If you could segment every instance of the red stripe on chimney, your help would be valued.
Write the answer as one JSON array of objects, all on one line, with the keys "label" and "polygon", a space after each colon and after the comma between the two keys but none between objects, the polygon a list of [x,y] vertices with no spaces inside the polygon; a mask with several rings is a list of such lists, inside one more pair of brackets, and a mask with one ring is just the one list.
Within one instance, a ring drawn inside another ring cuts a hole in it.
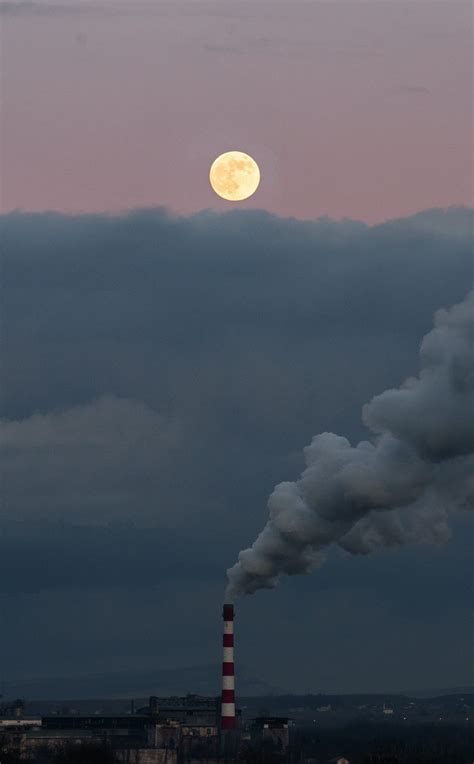
[{"label": "red stripe on chimney", "polygon": [[224,621],[233,621],[234,619],[234,607],[233,605],[225,604],[223,607],[223,617]]},{"label": "red stripe on chimney", "polygon": [[223,668],[222,675],[225,676],[234,676],[234,663],[227,662],[223,662]]},{"label": "red stripe on chimney", "polygon": [[223,690],[222,693],[222,703],[235,703],[235,691],[233,690]]},{"label": "red stripe on chimney", "polygon": [[221,728],[225,730],[226,729],[234,729],[236,725],[236,720],[235,716],[230,717],[226,717],[224,715],[221,719]]},{"label": "red stripe on chimney", "polygon": [[233,647],[234,645],[234,636],[231,634],[224,634],[223,637],[223,646],[226,647]]}]

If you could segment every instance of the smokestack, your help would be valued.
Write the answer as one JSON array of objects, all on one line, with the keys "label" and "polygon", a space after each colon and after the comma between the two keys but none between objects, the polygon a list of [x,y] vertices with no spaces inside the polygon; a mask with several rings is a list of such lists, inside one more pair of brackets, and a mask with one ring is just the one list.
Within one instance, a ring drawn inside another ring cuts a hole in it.
[{"label": "smokestack", "polygon": [[234,729],[236,725],[235,706],[235,683],[234,660],[234,606],[231,604],[224,604],[223,611],[224,628],[223,635],[223,658],[222,681],[221,722],[221,730],[227,730]]}]

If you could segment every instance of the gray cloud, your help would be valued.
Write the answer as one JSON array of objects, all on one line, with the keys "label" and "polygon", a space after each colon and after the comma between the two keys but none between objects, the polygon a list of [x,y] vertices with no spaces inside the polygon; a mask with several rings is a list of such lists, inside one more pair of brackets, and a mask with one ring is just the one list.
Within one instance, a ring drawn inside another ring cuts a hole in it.
[{"label": "gray cloud", "polygon": [[[235,211],[222,216],[208,211],[184,219],[159,210],[139,210],[120,216],[11,213],[0,218],[3,266],[2,303],[2,513],[0,563],[6,618],[2,635],[12,657],[11,676],[34,675],[37,661],[63,673],[69,659],[48,636],[65,619],[75,624],[78,647],[89,639],[90,648],[82,663],[85,674],[103,633],[118,633],[121,619],[148,623],[156,597],[155,640],[168,655],[159,614],[164,606],[178,608],[169,621],[169,634],[179,634],[184,624],[178,612],[186,601],[200,630],[205,629],[223,589],[226,566],[264,524],[266,499],[277,481],[293,479],[303,468],[301,447],[315,432],[340,431],[353,441],[368,437],[359,410],[381,390],[395,388],[416,368],[419,339],[429,331],[434,310],[461,300],[472,277],[471,210],[436,210],[371,228],[356,221],[282,219],[261,211]],[[311,586],[326,605],[335,587],[345,592],[348,576],[363,589],[374,587],[393,563],[374,555],[365,569],[353,558],[350,574],[345,562],[328,562],[315,578],[287,582],[277,596],[286,608]],[[443,552],[428,552],[421,558],[425,567],[436,553],[449,598],[460,597],[454,617],[459,625],[464,599],[453,571],[463,530]],[[417,567],[414,560],[393,576],[390,596],[399,622],[408,607],[403,588]],[[249,642],[241,647],[250,665],[258,633],[251,599],[240,607]],[[84,619],[73,618],[74,607],[87,608],[96,591],[97,605],[88,620],[96,625],[86,637]],[[426,582],[416,590],[426,616],[439,610]],[[184,646],[172,665],[213,662],[213,651],[188,657]],[[26,631],[34,628],[40,653],[31,652],[25,664]],[[344,685],[349,666],[338,667],[325,689]],[[273,676],[269,664],[263,676],[270,684],[291,687],[291,677]],[[140,665],[140,650],[131,640],[129,666]],[[104,652],[99,670],[113,670],[113,658]],[[138,603],[137,591],[160,588]],[[272,618],[272,597],[265,600],[265,614]],[[193,604],[184,593],[193,590]]]},{"label": "gray cloud", "polygon": [[4,485],[3,504],[8,516],[14,515],[21,519],[65,518],[89,523],[119,520],[124,515],[129,516],[144,479],[148,490],[152,490],[154,477],[167,470],[175,455],[182,434],[176,421],[168,421],[141,402],[106,396],[90,403],[44,414],[35,414],[20,421],[0,421],[0,452]]},{"label": "gray cloud", "polygon": [[[234,506],[242,501],[257,507],[281,471],[289,476],[300,464],[300,442],[314,431],[341,429],[351,437],[364,435],[357,416],[362,404],[380,389],[397,383],[414,367],[418,340],[428,329],[433,309],[460,299],[472,272],[469,210],[436,211],[370,228],[357,222],[283,220],[263,212],[204,213],[188,218],[172,217],[163,210],[148,210],[117,217],[10,214],[0,220],[4,262],[3,319],[4,516],[55,518],[61,513],[72,522],[110,522],[112,515],[147,525],[197,523],[203,512],[213,523],[223,513],[238,535],[255,526],[252,512],[234,517]],[[27,470],[31,489],[26,488],[21,474]]]}]

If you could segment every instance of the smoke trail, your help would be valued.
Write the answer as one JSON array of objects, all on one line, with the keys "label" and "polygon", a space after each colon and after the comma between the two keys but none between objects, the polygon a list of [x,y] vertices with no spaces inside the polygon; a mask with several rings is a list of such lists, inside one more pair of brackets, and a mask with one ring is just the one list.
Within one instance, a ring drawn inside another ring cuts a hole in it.
[{"label": "smoke trail", "polygon": [[318,434],[304,451],[306,467],[298,481],[278,484],[268,500],[269,520],[251,547],[240,552],[237,563],[228,570],[228,597],[274,587],[282,575],[307,573],[322,564],[325,550],[334,543],[354,554],[367,554],[377,547],[392,547],[415,541],[443,541],[449,538],[448,517],[453,510],[471,508],[474,503],[474,295],[472,291],[463,303],[436,313],[434,327],[423,339],[420,351],[420,375],[407,380],[400,388],[385,391],[363,407],[363,422],[375,434],[370,441],[363,441],[353,447],[346,438],[330,433]]}]

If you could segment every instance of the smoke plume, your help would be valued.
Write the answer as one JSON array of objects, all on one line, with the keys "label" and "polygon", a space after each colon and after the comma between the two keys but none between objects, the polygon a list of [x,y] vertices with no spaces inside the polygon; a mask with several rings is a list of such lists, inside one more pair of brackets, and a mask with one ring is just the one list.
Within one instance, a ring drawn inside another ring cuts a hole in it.
[{"label": "smoke plume", "polygon": [[227,598],[275,587],[281,576],[308,573],[320,565],[329,546],[334,543],[353,554],[367,554],[379,547],[394,547],[413,542],[442,542],[449,538],[448,518],[451,512],[472,507],[474,503],[474,291],[461,303],[436,313],[434,327],[424,338],[420,347],[420,376],[407,379],[400,388],[387,390],[362,408],[363,422],[373,434],[371,439],[352,446],[346,438],[330,433],[318,434],[304,450],[306,467],[297,482],[283,482],[276,486],[268,501],[269,517],[266,525],[251,547],[240,552],[237,563],[228,570]]}]

